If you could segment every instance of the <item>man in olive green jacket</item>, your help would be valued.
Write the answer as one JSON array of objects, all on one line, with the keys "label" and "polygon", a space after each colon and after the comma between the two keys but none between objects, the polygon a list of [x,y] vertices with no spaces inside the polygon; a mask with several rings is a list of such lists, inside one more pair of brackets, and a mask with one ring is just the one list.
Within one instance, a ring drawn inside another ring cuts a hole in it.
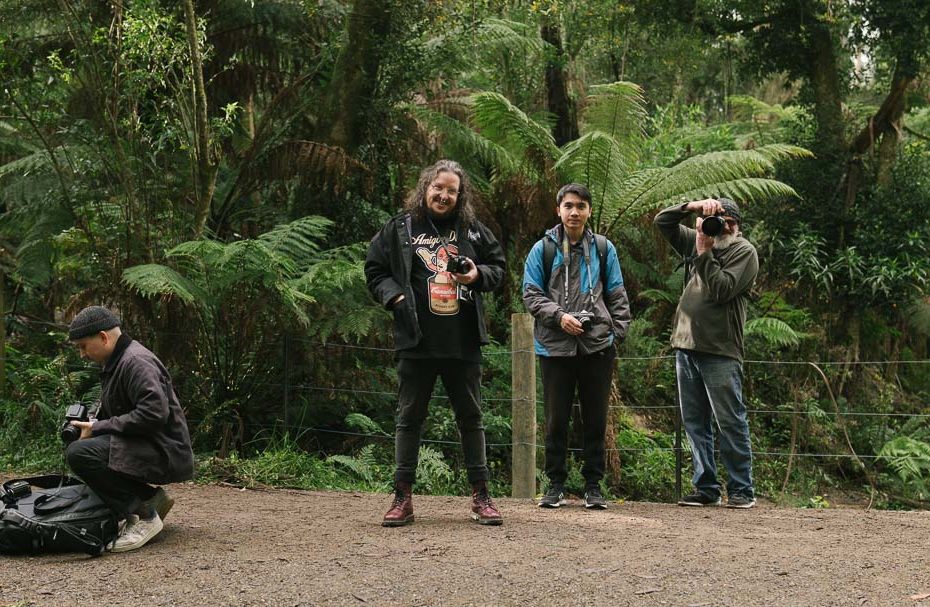
[{"label": "man in olive green jacket", "polygon": [[[732,200],[723,198],[694,201],[665,209],[656,216],[655,225],[691,268],[675,315],[671,343],[676,350],[676,369],[682,420],[692,448],[694,471],[692,480],[695,492],[684,497],[679,503],[688,506],[715,506],[721,504],[721,485],[717,478],[714,454],[714,424],[719,432],[721,459],[728,472],[727,505],[733,508],[751,508],[755,503],[751,466],[752,458],[746,409],[742,394],[743,334],[749,293],[759,269],[757,250],[740,232],[741,217],[738,205]],[[694,230],[681,224],[693,214],[698,214]]]}]

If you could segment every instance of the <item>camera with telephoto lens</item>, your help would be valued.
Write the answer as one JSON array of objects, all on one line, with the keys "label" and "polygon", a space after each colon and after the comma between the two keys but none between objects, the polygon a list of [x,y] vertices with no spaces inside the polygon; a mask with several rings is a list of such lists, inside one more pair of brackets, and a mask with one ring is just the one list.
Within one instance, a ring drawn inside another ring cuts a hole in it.
[{"label": "camera with telephoto lens", "polygon": [[721,234],[726,223],[726,222],[721,215],[712,215],[704,218],[701,226],[701,230],[706,236],[715,237]]},{"label": "camera with telephoto lens", "polygon": [[587,332],[592,328],[593,324],[594,314],[585,310],[581,310],[580,312],[576,312],[571,314],[573,316],[581,323],[582,329],[583,332]]},{"label": "camera with telephoto lens", "polygon": [[469,264],[469,260],[466,256],[453,255],[448,258],[446,265],[446,271],[451,273],[464,274],[468,272]]},{"label": "camera with telephoto lens", "polygon": [[65,414],[65,420],[60,430],[60,434],[62,442],[67,445],[80,438],[81,429],[75,426],[71,425],[70,421],[83,421],[85,422],[89,420],[87,407],[80,403],[76,403],[69,406]]}]

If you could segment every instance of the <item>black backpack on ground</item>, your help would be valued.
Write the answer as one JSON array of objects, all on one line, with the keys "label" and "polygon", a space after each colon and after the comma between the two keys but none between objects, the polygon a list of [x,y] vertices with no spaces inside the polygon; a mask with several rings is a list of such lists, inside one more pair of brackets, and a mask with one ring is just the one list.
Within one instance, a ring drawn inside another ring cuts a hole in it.
[{"label": "black backpack on ground", "polygon": [[47,475],[8,481],[0,488],[2,507],[0,511],[0,554],[29,554],[59,552],[81,552],[98,556],[118,534],[118,523],[109,507],[87,486],[75,478],[62,475]]}]

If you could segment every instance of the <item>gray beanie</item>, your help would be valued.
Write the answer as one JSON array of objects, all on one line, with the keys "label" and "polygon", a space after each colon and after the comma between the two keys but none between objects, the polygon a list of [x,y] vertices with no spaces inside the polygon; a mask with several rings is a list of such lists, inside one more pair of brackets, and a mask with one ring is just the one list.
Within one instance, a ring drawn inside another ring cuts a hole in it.
[{"label": "gray beanie", "polygon": [[120,326],[120,321],[118,317],[109,310],[101,306],[90,306],[85,308],[76,314],[71,323],[69,329],[69,340],[73,341],[81,339],[88,336]]},{"label": "gray beanie", "polygon": [[741,224],[741,213],[738,204],[734,201],[728,198],[719,198],[717,199],[721,204],[724,211],[724,215],[731,217],[738,223]]}]

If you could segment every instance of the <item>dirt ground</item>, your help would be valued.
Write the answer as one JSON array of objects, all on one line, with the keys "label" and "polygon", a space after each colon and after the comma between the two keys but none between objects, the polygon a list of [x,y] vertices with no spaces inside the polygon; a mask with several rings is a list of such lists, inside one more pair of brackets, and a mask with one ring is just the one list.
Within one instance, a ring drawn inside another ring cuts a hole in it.
[{"label": "dirt ground", "polygon": [[930,607],[930,512],[889,512],[848,509],[804,510],[762,506],[746,511],[631,502],[612,504],[606,512],[586,511],[578,501],[558,510],[540,510],[530,500],[498,499],[506,521],[499,527],[481,527],[470,520],[466,497],[415,497],[416,524],[403,528],[381,528],[380,519],[390,500],[388,495],[289,491],[244,491],[233,487],[184,484],[169,488],[177,502],[161,535],[140,551],[90,558],[82,555],[0,558],[0,607],[128,605],[189,606],[358,606],[583,605],[688,606],[749,605],[858,606],[898,605]]}]

